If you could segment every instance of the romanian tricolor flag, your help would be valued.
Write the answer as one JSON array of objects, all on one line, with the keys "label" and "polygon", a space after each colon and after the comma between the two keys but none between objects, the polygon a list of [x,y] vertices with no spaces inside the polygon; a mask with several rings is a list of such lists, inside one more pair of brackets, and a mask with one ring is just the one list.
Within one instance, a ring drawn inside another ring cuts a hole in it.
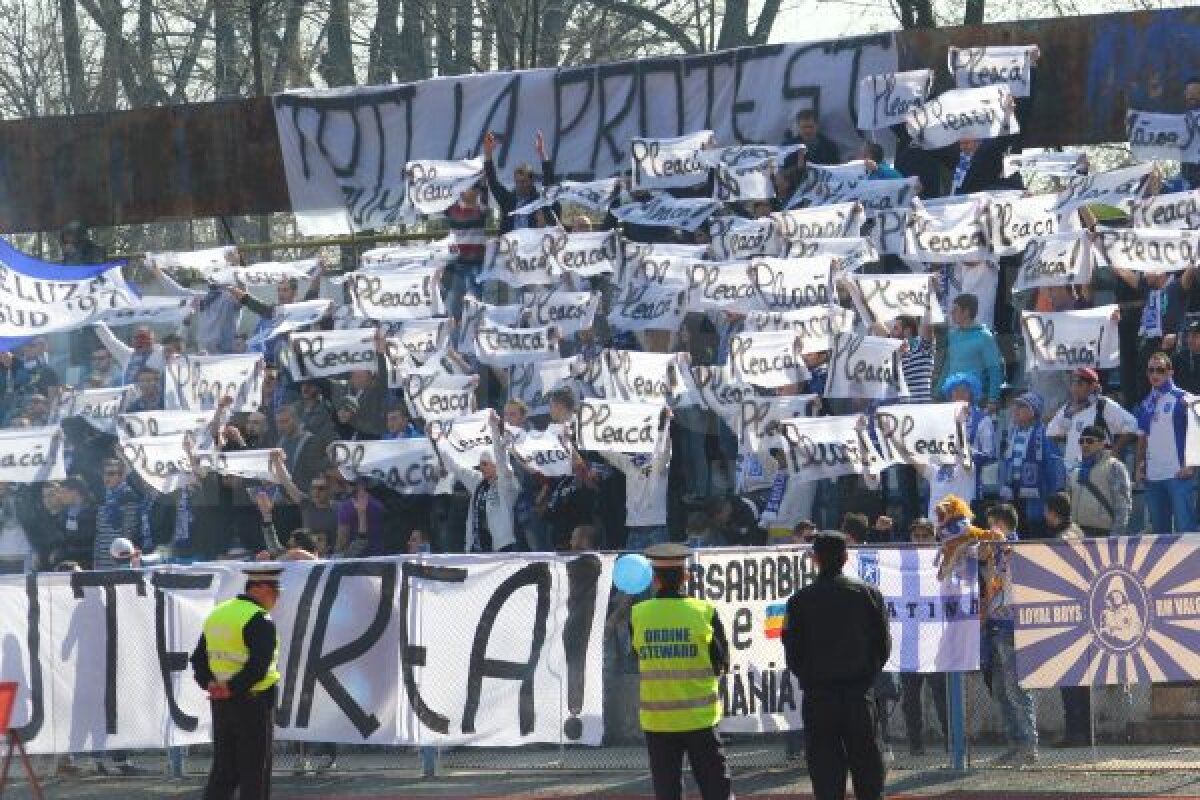
[{"label": "romanian tricolor flag", "polygon": [[786,611],[786,603],[768,605],[766,609],[766,616],[764,626],[764,631],[767,639],[777,639],[781,637],[783,630]]}]

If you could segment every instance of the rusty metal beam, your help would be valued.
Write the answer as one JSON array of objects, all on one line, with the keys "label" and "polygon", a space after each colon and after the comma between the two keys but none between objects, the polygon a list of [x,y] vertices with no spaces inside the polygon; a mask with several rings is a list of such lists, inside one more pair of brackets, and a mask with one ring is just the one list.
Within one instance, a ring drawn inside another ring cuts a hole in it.
[{"label": "rusty metal beam", "polygon": [[[75,219],[93,226],[128,225],[173,219],[288,211],[290,206],[270,99],[260,98],[103,114],[0,122],[0,233],[54,230]],[[1075,145],[1124,140],[1123,116],[1127,107],[1167,111],[1178,110],[1184,80],[1200,73],[1200,8],[1125,13],[904,32],[896,34],[902,68],[937,67],[941,82],[949,83],[944,67],[947,46],[1039,43],[1044,56],[1029,138],[1029,145]]]}]

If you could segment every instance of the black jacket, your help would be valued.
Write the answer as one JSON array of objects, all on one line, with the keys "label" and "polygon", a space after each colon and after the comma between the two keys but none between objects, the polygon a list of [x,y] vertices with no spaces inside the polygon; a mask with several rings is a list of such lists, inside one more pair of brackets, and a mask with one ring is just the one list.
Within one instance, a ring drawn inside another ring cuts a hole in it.
[{"label": "black jacket", "polygon": [[788,601],[783,640],[787,667],[796,676],[803,690],[830,686],[870,688],[874,683],[891,653],[891,640],[887,610],[878,589],[839,573],[818,575],[815,582],[795,593]]}]

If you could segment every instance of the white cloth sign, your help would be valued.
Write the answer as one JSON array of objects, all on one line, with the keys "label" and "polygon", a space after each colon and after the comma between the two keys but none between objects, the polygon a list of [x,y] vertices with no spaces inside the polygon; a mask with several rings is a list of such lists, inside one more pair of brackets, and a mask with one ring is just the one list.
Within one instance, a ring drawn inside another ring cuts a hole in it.
[{"label": "white cloth sign", "polygon": [[774,175],[776,167],[771,159],[760,160],[737,164],[717,163],[713,168],[714,199],[724,202],[740,202],[752,200],[769,200],[775,197]]},{"label": "white cloth sign", "polygon": [[253,349],[262,348],[272,338],[300,330],[315,324],[323,318],[331,309],[331,301],[323,299],[312,300],[274,306],[269,327],[249,339],[247,345]]},{"label": "white cloth sign", "polygon": [[632,166],[633,189],[646,190],[690,187],[705,181],[708,175],[709,165],[701,156],[701,151],[713,144],[714,138],[712,131],[704,130],[678,137],[659,139],[633,138],[630,142]]},{"label": "white cloth sign", "polygon": [[1065,232],[1079,230],[1081,226],[1077,212],[1073,211],[1061,214],[1055,210],[1059,200],[1053,193],[1026,197],[993,197],[983,210],[986,215],[988,235],[992,254],[996,256],[1010,256],[1022,254],[1029,244],[1042,238]]},{"label": "white cloth sign", "polygon": [[0,482],[21,484],[48,481],[63,480],[67,477],[63,460],[63,435],[60,427],[56,424],[39,427],[0,429]]},{"label": "white cloth sign", "polygon": [[893,125],[904,123],[911,110],[923,104],[928,96],[934,72],[929,68],[911,71],[869,75],[860,80],[857,94],[858,127],[865,131],[885,129]]},{"label": "white cloth sign", "polygon": [[916,317],[931,325],[941,324],[944,320],[942,308],[934,290],[934,277],[927,274],[867,276],[851,275],[843,279],[857,307],[868,325],[885,324],[904,316]]},{"label": "white cloth sign", "polygon": [[206,274],[213,270],[237,265],[240,260],[236,246],[223,246],[192,251],[146,252],[144,257],[147,264],[162,270],[196,270]]},{"label": "white cloth sign", "polygon": [[519,400],[524,402],[532,415],[549,413],[550,393],[557,388],[569,388],[573,386],[575,370],[580,366],[582,358],[577,355],[568,358],[550,359],[532,363],[515,365],[509,369],[508,394],[508,401]]},{"label": "white cloth sign", "polygon": [[476,330],[480,327],[514,326],[518,324],[521,311],[521,304],[497,305],[485,303],[466,295],[463,299],[463,310],[459,319],[458,334],[458,349],[463,352],[473,353]]},{"label": "white cloth sign", "polygon": [[126,282],[120,265],[107,269],[92,277],[76,279],[69,278],[57,279],[36,277],[5,262],[0,254],[0,337],[25,337],[72,330],[103,319],[107,314],[139,305],[139,298]]},{"label": "white cloth sign", "polygon": [[966,403],[923,403],[883,406],[875,410],[872,419],[877,436],[877,447],[886,462],[914,465],[972,467],[970,446],[964,423],[966,412]]},{"label": "white cloth sign", "polygon": [[649,403],[659,405],[673,404],[676,396],[675,378],[677,374],[674,370],[682,364],[682,355],[678,353],[652,353],[610,349],[604,351],[605,365],[617,398],[629,402]]},{"label": "white cloth sign", "polygon": [[103,388],[82,390],[72,387],[65,387],[54,415],[54,421],[59,422],[70,417],[80,417],[95,429],[104,433],[114,434],[117,418],[131,401],[139,395],[136,386],[122,386],[114,388]]},{"label": "white cloth sign", "polygon": [[360,318],[378,321],[398,321],[436,317],[446,313],[441,288],[441,266],[426,266],[384,271],[350,273],[345,280],[350,293],[355,315]]},{"label": "white cloth sign", "polygon": [[409,203],[422,214],[429,215],[442,213],[456,202],[461,194],[481,181],[484,170],[482,158],[452,161],[422,160],[409,161],[405,168],[407,195]]},{"label": "white cloth sign", "polygon": [[566,233],[559,228],[530,228],[514,230],[499,237],[489,249],[492,254],[488,267],[480,277],[481,281],[493,280],[515,287],[558,284],[561,273],[558,262],[550,257],[557,247],[556,242]]},{"label": "white cloth sign", "polygon": [[755,387],[736,380],[730,364],[719,366],[699,366],[691,368],[692,379],[704,406],[721,417],[732,427],[740,420],[741,402],[756,394]]},{"label": "white cloth sign", "polygon": [[446,420],[462,415],[475,413],[477,409],[475,390],[478,383],[478,375],[425,375],[417,373],[408,373],[403,388],[405,401],[412,417],[424,420]]},{"label": "white cloth sign", "polygon": [[808,239],[817,238],[835,238],[856,237],[860,235],[865,219],[864,209],[858,203],[842,203],[832,205],[784,211],[772,214],[781,236],[791,244]]},{"label": "white cloth sign", "polygon": [[441,476],[441,469],[432,442],[424,437],[370,441],[336,441],[329,444],[327,451],[331,463],[349,482],[361,477],[375,481],[392,491],[405,495],[432,495]]},{"label": "white cloth sign", "polygon": [[1104,369],[1119,366],[1119,346],[1117,322],[1113,318],[1118,306],[1109,305],[1090,309],[1061,312],[1022,312],[1021,325],[1024,336],[1027,368],[1047,371],[1083,368]]},{"label": "white cloth sign", "polygon": [[112,326],[143,325],[170,325],[182,323],[192,312],[192,297],[141,296],[135,305],[107,310],[98,316],[98,320]]},{"label": "white cloth sign", "polygon": [[443,462],[450,466],[451,472],[464,472],[475,469],[479,464],[480,456],[486,453],[494,455],[498,440],[495,412],[489,409],[467,415],[461,415],[449,420],[435,420],[427,423],[426,430]]},{"label": "white cloth sign", "polygon": [[527,328],[512,328],[504,326],[484,327],[477,328],[475,339],[475,354],[479,361],[492,367],[505,368],[518,364],[559,357],[559,335],[556,326],[543,326]]},{"label": "white cloth sign", "polygon": [[1107,229],[1098,228],[1094,238],[1096,253],[1102,262],[1112,267],[1150,273],[1176,272],[1196,266],[1200,261],[1200,230],[1191,230],[1160,228]]},{"label": "white cloth sign", "polygon": [[657,450],[661,436],[668,435],[663,427],[664,406],[660,404],[595,400],[584,400],[579,404],[576,420],[576,445],[580,450],[632,454],[652,454]]},{"label": "white cloth sign", "polygon": [[689,232],[693,232],[703,225],[706,220],[720,208],[721,204],[714,200],[703,198],[678,198],[665,194],[659,194],[642,203],[626,203],[613,209],[612,213],[619,221],[628,225],[680,228]]},{"label": "white cloth sign", "polygon": [[1148,195],[1152,184],[1152,177],[1157,171],[1156,165],[1151,162],[1113,170],[1093,175],[1079,176],[1068,179],[1063,190],[1059,192],[1057,202],[1052,210],[1060,214],[1076,210],[1089,205],[1105,204],[1119,207],[1131,200],[1139,199]]},{"label": "white cloth sign", "polygon": [[177,355],[165,364],[163,396],[165,408],[193,411],[214,411],[225,397],[233,400],[229,410],[236,413],[257,411],[261,403],[264,372],[262,354],[228,354],[216,356]]},{"label": "white cloth sign", "polygon": [[679,329],[688,308],[688,293],[686,286],[682,288],[669,285],[663,286],[648,283],[640,285],[630,285],[614,302],[608,317],[609,325],[617,330],[632,331],[659,330],[675,331]]},{"label": "white cloth sign", "polygon": [[622,248],[620,236],[616,231],[591,231],[578,233],[566,233],[553,239],[551,257],[559,273],[569,273],[586,278],[619,273],[621,268]]},{"label": "white cloth sign", "polygon": [[1031,87],[1031,74],[1036,46],[995,46],[962,48],[948,47],[948,67],[959,89],[969,89],[1001,85],[1010,89],[1014,97],[1029,97]]},{"label": "white cloth sign", "polygon": [[750,265],[757,286],[766,302],[767,310],[791,310],[816,306],[825,306],[833,302],[831,282],[832,259],[828,257],[809,258],[761,258],[753,260]]},{"label": "white cloth sign", "polygon": [[818,396],[813,394],[755,398],[747,397],[741,403],[739,424],[736,430],[741,455],[755,455],[761,460],[770,457],[767,446],[777,444],[774,438],[778,433],[779,423],[786,419],[811,416],[819,410]]},{"label": "white cloth sign", "polygon": [[855,312],[834,304],[781,312],[753,312],[746,315],[743,326],[746,332],[792,331],[796,336],[799,349],[803,355],[831,350],[834,336],[839,333],[851,333],[855,326]]},{"label": "white cloth sign", "polygon": [[1077,284],[1089,285],[1092,277],[1092,242],[1088,231],[1075,231],[1042,237],[1031,241],[1026,249],[1013,287],[1014,291],[1023,291],[1039,287],[1062,286]]},{"label": "white cloth sign", "polygon": [[207,429],[214,423],[214,413],[182,410],[157,411],[120,414],[117,418],[117,431],[120,438],[140,438],[177,435],[189,433],[200,443],[205,437]]},{"label": "white cloth sign", "polygon": [[1127,136],[1133,156],[1140,161],[1167,160],[1195,163],[1200,161],[1200,111],[1194,111],[1184,114],[1167,114],[1128,110],[1126,117]]},{"label": "white cloth sign", "polygon": [[839,477],[843,475],[874,475],[887,466],[870,437],[868,416],[861,414],[854,415],[788,418],[778,422],[776,440],[786,456],[785,464],[789,473],[804,481]]},{"label": "white cloth sign", "polygon": [[837,199],[851,194],[869,178],[865,160],[857,160],[837,165],[807,165],[792,196],[788,199],[786,204],[789,209],[833,204],[850,201]]},{"label": "white cloth sign", "polygon": [[734,379],[762,388],[776,388],[805,382],[811,377],[802,358],[796,335],[790,331],[734,334],[729,343],[729,358]]},{"label": "white cloth sign", "polygon": [[247,480],[259,481],[274,484],[279,482],[276,474],[271,468],[272,454],[281,459],[283,455],[282,450],[262,449],[217,451],[211,450],[194,452],[194,469],[202,475],[205,471],[212,471],[224,476],[238,477]]},{"label": "white cloth sign", "polygon": [[1075,177],[1087,166],[1087,157],[1085,153],[1074,151],[1053,151],[1035,152],[1027,151],[1019,154],[1005,155],[1004,160],[1004,175],[1010,175],[1015,172],[1027,172],[1052,177]]},{"label": "white cloth sign", "polygon": [[1134,201],[1127,203],[1132,227],[1153,227],[1177,229],[1200,229],[1200,189],[1183,192],[1164,194]]},{"label": "white cloth sign", "polygon": [[543,188],[539,198],[510,212],[510,215],[529,215],[541,209],[558,204],[578,205],[599,212],[606,212],[611,204],[617,191],[619,183],[616,177],[591,181],[577,181],[565,180],[556,185]]},{"label": "white cloth sign", "polygon": [[131,469],[136,472],[139,478],[161,495],[170,493],[193,483],[194,478],[192,462],[184,446],[185,437],[191,435],[186,433],[177,433],[131,438],[120,438],[117,447],[117,452]]},{"label": "white cloth sign", "polygon": [[919,179],[914,177],[907,178],[873,180],[865,179],[853,185],[848,186],[828,196],[826,204],[838,204],[851,202],[860,204],[867,212],[908,208],[919,192]]},{"label": "white cloth sign", "polygon": [[692,266],[688,308],[693,311],[724,311],[736,313],[746,313],[766,310],[766,303],[759,289],[753,272],[746,261],[731,261],[727,262],[697,262]]},{"label": "white cloth sign", "polygon": [[527,290],[522,306],[521,319],[523,325],[535,326],[554,325],[563,337],[570,337],[580,332],[591,328],[601,298],[599,292],[581,291],[567,291],[559,289],[534,290]]},{"label": "white cloth sign", "polygon": [[852,334],[839,334],[834,337],[824,395],[828,398],[845,398],[885,400],[907,397],[909,392],[901,366],[899,349],[904,340]]},{"label": "white cloth sign", "polygon": [[225,286],[254,287],[266,287],[279,285],[291,280],[299,281],[310,280],[319,269],[319,260],[314,258],[288,262],[261,262],[245,267],[221,267],[208,272],[207,279],[212,283]]},{"label": "white cloth sign", "polygon": [[906,121],[906,126],[915,146],[925,149],[937,149],[951,145],[963,139],[987,139],[1013,135],[1019,132],[1019,125],[1013,111],[1013,95],[1006,84],[986,87],[950,90],[912,110]]},{"label": "white cloth sign", "polygon": [[418,365],[424,364],[436,354],[444,351],[448,344],[452,320],[445,318],[434,318],[390,323],[385,326],[388,335],[384,343],[388,350],[389,358],[393,357],[393,352],[406,354]]},{"label": "white cloth sign", "polygon": [[548,477],[567,477],[573,475],[573,449],[553,431],[522,431],[510,441],[508,450],[512,457],[529,469]]},{"label": "white cloth sign", "polygon": [[866,237],[846,237],[844,238],[826,238],[808,239],[789,244],[786,255],[790,258],[807,258],[830,257],[839,271],[855,271],[867,264],[877,262],[880,256],[871,239]]},{"label": "white cloth sign", "polygon": [[709,232],[713,250],[717,258],[724,260],[742,259],[753,256],[782,256],[784,243],[779,235],[776,223],[771,217],[748,219],[737,217],[716,217],[709,222]]},{"label": "white cloth sign", "polygon": [[909,217],[909,251],[917,260],[933,263],[943,263],[986,259],[989,255],[989,240],[983,212],[984,200],[971,200],[966,202],[949,204],[931,205],[912,212]]},{"label": "white cloth sign", "polygon": [[912,213],[910,209],[872,212],[863,230],[878,253],[888,255],[904,256],[909,254],[909,224]]},{"label": "white cloth sign", "polygon": [[299,381],[338,375],[356,370],[377,371],[376,329],[349,329],[308,333],[290,333],[288,337],[287,366],[294,380]]}]

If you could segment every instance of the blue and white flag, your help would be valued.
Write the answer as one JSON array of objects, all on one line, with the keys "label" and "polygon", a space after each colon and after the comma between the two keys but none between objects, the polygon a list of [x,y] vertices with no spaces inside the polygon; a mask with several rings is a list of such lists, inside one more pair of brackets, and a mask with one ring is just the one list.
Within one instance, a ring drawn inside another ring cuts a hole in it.
[{"label": "blue and white flag", "polygon": [[1017,671],[1021,685],[1027,688],[1115,685],[1200,680],[1200,599],[1196,593],[1200,574],[1200,536],[1144,536],[1062,541],[1015,546],[1011,560]]}]

